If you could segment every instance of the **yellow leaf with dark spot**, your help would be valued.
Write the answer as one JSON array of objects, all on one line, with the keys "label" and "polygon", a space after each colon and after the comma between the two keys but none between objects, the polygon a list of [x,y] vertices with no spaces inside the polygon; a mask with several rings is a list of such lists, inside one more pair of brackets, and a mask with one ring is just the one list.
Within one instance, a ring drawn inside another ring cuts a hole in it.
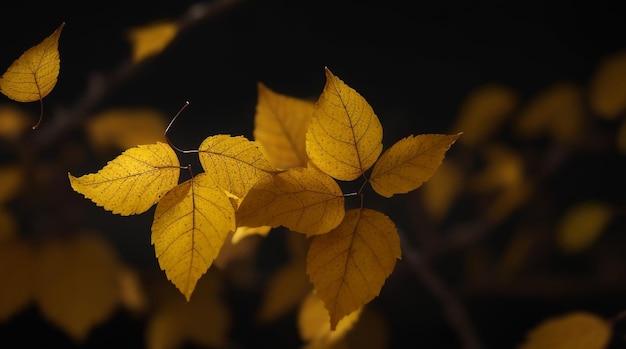
[{"label": "yellow leaf with dark spot", "polygon": [[505,86],[494,84],[487,84],[476,88],[468,95],[461,105],[458,117],[453,128],[454,132],[461,131],[464,135],[460,141],[464,144],[474,147],[479,145],[493,137],[499,131],[507,117],[509,117],[518,103],[518,96],[516,92]]},{"label": "yellow leaf with dark spot", "polygon": [[323,92],[315,105],[314,113],[306,134],[306,152],[313,163],[322,171],[339,180],[352,181],[359,177],[375,163],[382,150],[382,143],[383,131],[379,120],[372,108],[362,96],[326,69],[326,82]]},{"label": "yellow leaf with dark spot", "polygon": [[199,158],[204,171],[210,175],[221,189],[225,190],[241,199],[246,195],[248,191],[259,179],[269,177],[269,174],[277,170],[272,167],[255,142],[249,140],[242,136],[232,137],[228,135],[215,135],[207,138],[202,142],[199,148]]},{"label": "yellow leaf with dark spot", "polygon": [[133,62],[137,63],[151,56],[153,56],[161,52],[175,37],[179,29],[177,23],[170,21],[158,21],[140,27],[132,28],[128,33],[128,38],[132,45],[132,54]]},{"label": "yellow leaf with dark spot", "polygon": [[530,330],[524,343],[519,346],[518,349],[605,349],[610,341],[612,329],[612,324],[605,319],[595,314],[581,311],[575,311],[559,316],[551,317],[543,321],[534,328]]},{"label": "yellow leaf with dark spot", "polygon": [[20,102],[30,102],[40,100],[49,94],[53,89],[57,82],[60,68],[60,61],[58,47],[58,42],[60,35],[65,23],[62,23],[54,32],[40,43],[32,47],[26,51],[16,60],[12,64],[2,76],[0,79],[0,91],[11,99]]},{"label": "yellow leaf with dark spot", "polygon": [[591,79],[589,86],[589,102],[592,109],[598,117],[608,120],[613,120],[619,117],[626,108],[626,51],[621,51],[606,57],[600,63]]},{"label": "yellow leaf with dark spot", "polygon": [[399,141],[387,150],[383,154],[374,166],[370,180],[373,189],[379,194],[385,197],[390,197],[396,194],[406,193],[418,188],[434,174],[441,164],[446,153],[452,144],[460,137],[462,133],[454,135],[427,134],[415,136],[410,136]]},{"label": "yellow leaf with dark spot", "polygon": [[309,235],[324,234],[337,226],[344,217],[345,212],[343,195],[339,186],[332,178],[316,169],[312,168],[301,168],[297,167],[259,180],[244,199],[237,211],[237,226],[248,226],[252,227],[265,226],[277,227],[282,225],[294,231]]},{"label": "yellow leaf with dark spot", "polygon": [[610,222],[614,215],[614,211],[608,203],[597,201],[580,202],[570,207],[561,218],[557,227],[556,235],[558,247],[565,253],[577,253],[588,247],[597,240]]},{"label": "yellow leaf with dark spot", "polygon": [[199,279],[209,268],[217,256],[229,232],[235,230],[235,221],[234,208],[223,190],[218,189],[207,173],[201,173],[170,190],[158,203],[156,209],[152,226],[152,241],[161,269],[165,270],[167,277],[178,289],[189,300]]},{"label": "yellow leaf with dark spot", "polygon": [[116,150],[134,147],[140,144],[149,144],[159,142],[167,142],[164,133],[167,126],[167,122],[164,116],[160,111],[150,108],[113,108],[104,111],[90,118],[86,124],[86,130],[88,138],[94,148],[104,151],[112,148]]},{"label": "yellow leaf with dark spot", "polygon": [[313,102],[276,93],[261,83],[258,83],[258,100],[256,109],[254,135],[255,139],[266,153],[270,162],[277,168],[286,169],[294,167],[305,167],[308,161],[308,157],[305,148],[305,136],[308,124],[313,114],[314,106]]},{"label": "yellow leaf with dark spot", "polygon": [[331,329],[335,329],[340,319],[358,309],[376,297],[379,293],[387,277],[393,272],[397,259],[401,259],[401,251],[399,237],[394,223],[385,215],[377,211],[369,209],[354,209],[346,212],[344,219],[340,225],[328,233],[316,236],[312,239],[307,256],[307,272],[315,289],[329,311],[331,323]]},{"label": "yellow leaf with dark spot", "polygon": [[143,213],[153,206],[167,191],[177,185],[180,173],[179,162],[175,152],[168,144],[158,142],[154,144],[142,145],[126,150],[96,173],[75,177],[68,173],[72,188],[105,209],[111,211],[116,214],[127,215]]},{"label": "yellow leaf with dark spot", "polygon": [[363,307],[358,308],[339,321],[335,328],[331,329],[328,311],[319,295],[311,291],[303,301],[298,311],[297,325],[300,338],[307,344],[306,348],[332,348],[332,345],[345,338],[358,321],[362,312]]},{"label": "yellow leaf with dark spot", "polygon": [[40,252],[40,282],[36,300],[44,318],[48,320],[64,331],[77,342],[82,342],[86,339],[93,328],[109,319],[120,303],[120,294],[118,274],[120,265],[114,250],[106,242],[96,235],[91,233],[82,233],[72,240],[61,242],[52,242],[44,246]]}]

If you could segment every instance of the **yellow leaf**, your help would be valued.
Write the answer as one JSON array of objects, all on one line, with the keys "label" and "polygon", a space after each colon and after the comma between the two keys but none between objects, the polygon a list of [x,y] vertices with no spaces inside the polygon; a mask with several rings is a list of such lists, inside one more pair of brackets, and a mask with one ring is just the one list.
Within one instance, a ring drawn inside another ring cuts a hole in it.
[{"label": "yellow leaf", "polygon": [[[277,270],[272,276],[264,290],[263,296],[260,307],[256,315],[256,321],[262,324],[267,324],[283,316],[293,309],[310,293],[312,289],[306,274],[306,267],[304,261],[299,259],[297,260],[292,260]],[[326,326],[328,326],[329,319],[327,314]]]},{"label": "yellow leaf", "polygon": [[519,187],[524,180],[524,163],[518,152],[507,145],[494,143],[486,145],[482,152],[484,157],[485,167],[471,178],[470,188],[480,193],[487,193],[497,191],[508,190],[514,188]]},{"label": "yellow leaf", "polygon": [[322,171],[339,180],[352,181],[359,177],[375,163],[382,150],[382,141],[383,131],[379,120],[372,108],[363,97],[334,75],[326,68],[326,82],[323,92],[315,105],[314,112],[306,134],[306,152],[313,163]]},{"label": "yellow leaf", "polygon": [[268,226],[256,227],[249,227],[241,226],[236,229],[233,235],[232,240],[231,240],[233,244],[237,244],[239,242],[244,238],[248,236],[254,235],[265,236],[270,232],[272,227]]},{"label": "yellow leaf", "polygon": [[31,119],[30,115],[18,108],[12,105],[0,105],[0,138],[3,138],[12,141],[19,139],[29,127],[31,123]]},{"label": "yellow leaf", "polygon": [[160,111],[149,108],[113,108],[104,111],[92,117],[87,121],[86,128],[88,139],[94,148],[103,151],[113,148],[116,150],[134,147],[140,144],[149,144],[159,142],[167,142],[163,131],[167,128],[167,123],[165,118]]},{"label": "yellow leaf", "polygon": [[584,122],[586,117],[583,104],[583,92],[580,87],[571,83],[562,82],[552,86],[530,101],[517,120],[514,130],[519,137],[526,138],[535,138],[543,136],[548,136],[557,142],[562,143],[572,143],[580,139],[584,131]]},{"label": "yellow leaf", "polygon": [[132,28],[128,33],[128,38],[132,45],[132,56],[133,62],[137,63],[149,57],[160,53],[175,37],[178,32],[179,28],[177,23],[170,21],[158,21],[140,27]]},{"label": "yellow leaf", "polygon": [[118,278],[120,287],[120,302],[125,308],[133,312],[138,313],[144,312],[148,307],[145,291],[142,287],[141,282],[142,282],[140,274],[137,271],[127,267],[122,266],[118,274]]},{"label": "yellow leaf", "polygon": [[179,162],[175,152],[168,144],[158,142],[154,144],[142,145],[126,150],[116,158],[110,161],[99,172],[76,177],[68,174],[72,188],[105,209],[111,211],[116,214],[127,215],[143,213],[149,209],[169,190],[177,185],[180,173]]},{"label": "yellow leaf", "polygon": [[557,245],[564,253],[577,253],[588,247],[595,242],[610,222],[614,214],[614,212],[609,204],[597,201],[585,201],[576,204],[569,208],[561,218],[558,224],[556,233]]},{"label": "yellow leaf", "polygon": [[308,124],[313,114],[314,106],[312,102],[276,93],[261,83],[258,83],[258,100],[256,108],[254,137],[265,152],[271,164],[277,168],[286,169],[294,167],[305,167],[308,161],[308,157],[305,148],[305,136]]},{"label": "yellow leaf", "polygon": [[167,277],[180,291],[189,300],[199,279],[209,268],[218,254],[229,232],[235,230],[234,209],[230,201],[224,192],[216,188],[211,178],[204,173],[201,173],[170,190],[158,203],[156,209],[152,226],[152,241],[161,269],[165,270]]},{"label": "yellow leaf", "polygon": [[525,342],[518,347],[518,349],[606,349],[611,337],[612,327],[611,323],[603,318],[591,313],[580,311],[575,311],[562,315],[549,318],[545,320],[529,331]]},{"label": "yellow leaf", "polygon": [[325,305],[329,312],[331,321],[331,329],[335,329],[339,320],[375,298],[379,293],[386,279],[393,271],[397,259],[401,259],[401,253],[399,237],[394,223],[385,215],[377,211],[369,209],[354,209],[347,212],[344,219],[340,225],[327,234],[315,236],[311,242],[307,257],[307,272],[320,298],[324,300]]},{"label": "yellow leaf", "polygon": [[204,171],[213,177],[219,187],[241,199],[245,196],[250,188],[260,179],[265,177],[269,177],[269,173],[276,171],[276,169],[272,167],[255,142],[249,140],[242,136],[232,137],[228,135],[215,135],[207,138],[202,142],[199,148],[199,158]]},{"label": "yellow leaf", "polygon": [[259,180],[244,199],[237,211],[237,226],[268,226],[277,227],[281,225],[297,232],[304,233],[308,236],[326,233],[337,226],[341,221],[345,213],[344,198],[340,188],[334,179],[314,168],[301,168],[297,167]]},{"label": "yellow leaf", "polygon": [[421,199],[427,212],[434,220],[439,221],[443,218],[453,204],[463,187],[465,176],[463,169],[457,165],[448,161],[442,163],[440,167],[424,186],[421,190]]},{"label": "yellow leaf", "polygon": [[387,150],[383,154],[374,166],[370,180],[373,189],[379,194],[385,197],[390,197],[396,194],[406,193],[416,189],[429,179],[437,170],[450,146],[460,137],[462,133],[452,135],[427,134],[415,136],[410,136],[399,141]]},{"label": "yellow leaf", "polygon": [[518,96],[516,92],[509,88],[501,85],[489,84],[475,88],[466,98],[461,105],[458,117],[452,129],[464,132],[464,135],[460,141],[469,146],[478,146],[492,137],[498,132],[506,119],[513,111],[517,104],[518,100]]},{"label": "yellow leaf", "polygon": [[0,241],[0,281],[0,319],[1,324],[24,309],[34,300],[34,296],[37,283],[36,271],[38,267],[38,261],[37,256],[34,250],[29,244],[17,239],[9,241]]},{"label": "yellow leaf", "polygon": [[613,120],[619,117],[626,108],[626,51],[621,51],[613,54],[605,58],[598,66],[591,80],[589,88],[589,102],[591,107],[598,117],[608,120]]},{"label": "yellow leaf", "polygon": [[335,328],[331,329],[328,311],[325,307],[321,298],[314,292],[310,292],[303,301],[298,312],[297,322],[300,338],[307,344],[307,348],[326,348],[343,339],[350,332],[357,322],[362,312],[363,307],[358,308],[339,321]]},{"label": "yellow leaf", "polygon": [[65,23],[62,23],[54,32],[40,43],[32,47],[26,51],[16,60],[12,64],[2,76],[0,79],[0,91],[11,99],[20,102],[30,102],[40,100],[49,94],[56,84],[60,68],[60,61],[58,49],[58,42],[60,35]]},{"label": "yellow leaf", "polygon": [[52,242],[45,245],[40,252],[41,263],[40,288],[36,296],[39,307],[44,317],[63,330],[77,342],[83,342],[94,327],[102,323],[110,317],[120,302],[120,291],[118,281],[119,264],[113,249],[101,239],[92,234],[81,233],[77,238],[64,242]]},{"label": "yellow leaf", "polygon": [[221,281],[210,272],[197,283],[197,296],[187,302],[179,297],[168,297],[158,308],[150,318],[146,328],[146,349],[177,349],[189,344],[201,347],[212,348],[223,348],[227,346],[228,336],[232,321],[232,316],[229,310],[220,298],[221,294]]}]

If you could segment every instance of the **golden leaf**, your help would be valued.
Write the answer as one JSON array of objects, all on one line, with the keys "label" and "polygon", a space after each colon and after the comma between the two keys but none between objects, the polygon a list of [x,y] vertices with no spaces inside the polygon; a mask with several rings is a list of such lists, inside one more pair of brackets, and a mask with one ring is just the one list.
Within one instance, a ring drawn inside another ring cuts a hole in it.
[{"label": "golden leaf", "polygon": [[437,171],[421,189],[421,199],[427,212],[434,220],[439,221],[444,218],[463,188],[465,177],[464,170],[458,165],[452,162],[447,161],[442,163]]},{"label": "golden leaf", "polygon": [[306,151],[312,162],[322,171],[339,180],[352,181],[359,177],[375,163],[382,150],[382,141],[383,131],[379,120],[372,108],[362,96],[334,75],[326,68],[326,82],[323,92],[315,105],[314,113],[306,135]]},{"label": "golden leaf", "polygon": [[621,51],[604,58],[604,59],[597,68],[590,82],[589,91],[589,102],[591,107],[598,117],[608,120],[613,120],[619,117],[626,108],[626,51]]},{"label": "golden leaf", "polygon": [[518,96],[516,92],[509,88],[501,85],[491,84],[476,87],[466,98],[461,105],[458,117],[454,125],[453,130],[463,131],[464,135],[460,141],[469,146],[478,146],[495,135],[499,130],[508,116],[512,113],[518,102]]},{"label": "golden leaf", "polygon": [[197,296],[187,302],[179,297],[168,295],[150,318],[146,327],[146,349],[170,349],[181,348],[189,344],[205,348],[223,348],[227,346],[228,336],[232,321],[232,316],[229,310],[220,298],[222,289],[220,280],[211,273],[208,273],[198,281],[196,292]]},{"label": "golden leaf", "polygon": [[534,138],[544,136],[548,136],[557,142],[562,143],[571,143],[580,139],[584,131],[584,127],[585,115],[583,103],[583,92],[580,87],[571,83],[562,82],[552,86],[531,101],[521,113],[518,118],[514,130],[517,136],[524,138]]},{"label": "golden leaf", "polygon": [[268,226],[256,227],[249,227],[241,226],[236,229],[233,235],[232,240],[231,240],[233,244],[237,244],[239,242],[244,238],[248,236],[254,235],[263,236],[267,236],[271,230],[272,227]]},{"label": "golden leaf", "polygon": [[310,292],[300,306],[298,313],[297,324],[300,337],[307,345],[306,348],[328,348],[339,341],[344,339],[345,337],[352,329],[358,321],[362,312],[362,307],[358,308],[339,321],[335,328],[331,329],[328,311],[325,307],[321,298],[314,292]]},{"label": "golden leaf", "polygon": [[269,173],[276,171],[269,163],[255,142],[249,140],[242,136],[232,137],[228,135],[215,135],[207,138],[202,142],[199,148],[199,158],[204,171],[213,177],[219,187],[241,199],[245,196],[249,189],[260,179],[264,177],[269,177]]},{"label": "golden leaf", "polygon": [[435,173],[451,145],[460,137],[462,133],[454,135],[427,134],[415,136],[410,136],[399,141],[387,150],[383,154],[374,166],[370,180],[373,189],[379,194],[385,197],[390,197],[396,194],[405,193],[417,189]]},{"label": "golden leaf", "polygon": [[133,62],[137,63],[149,57],[160,53],[175,37],[179,29],[177,23],[170,21],[159,21],[139,27],[133,28],[128,32],[128,38],[132,45],[132,56]]},{"label": "golden leaf", "polygon": [[167,121],[161,112],[157,110],[149,108],[113,108],[104,111],[90,118],[86,124],[86,130],[88,138],[94,148],[103,151],[112,148],[116,150],[134,147],[140,144],[149,144],[159,142],[166,142],[164,131],[167,126]]},{"label": "golden leaf", "polygon": [[0,91],[11,99],[20,102],[30,102],[42,99],[50,93],[56,84],[60,68],[60,61],[58,49],[58,42],[60,35],[65,23],[62,23],[54,32],[40,43],[32,47],[26,51],[16,60],[12,64],[2,76],[0,79]]},{"label": "golden leaf", "polygon": [[14,141],[20,138],[29,127],[31,123],[31,119],[30,115],[13,105],[0,105],[0,138],[3,138],[7,140]]},{"label": "golden leaf", "polygon": [[599,238],[601,234],[609,224],[614,215],[614,211],[608,203],[597,201],[580,202],[570,207],[560,219],[557,227],[556,236],[556,241],[559,248],[566,253],[577,253],[588,247]]},{"label": "golden leaf", "polygon": [[256,108],[254,138],[260,145],[267,155],[269,161],[274,166],[281,169],[288,169],[294,167],[305,167],[308,161],[308,157],[305,148],[305,136],[308,124],[313,114],[314,103],[304,100],[276,93],[261,83],[258,83],[258,100]]},{"label": "golden leaf", "polygon": [[37,282],[36,273],[38,266],[38,260],[35,251],[30,245],[23,241],[17,239],[13,239],[9,241],[0,241],[0,280],[3,280],[0,284],[0,324],[26,308],[34,299]]},{"label": "golden leaf", "polygon": [[167,191],[177,185],[180,173],[179,162],[175,152],[168,144],[158,142],[154,144],[142,145],[126,150],[116,158],[110,161],[99,172],[76,177],[68,173],[72,188],[105,209],[111,211],[116,214],[127,215],[143,213],[153,206]]},{"label": "golden leaf", "polygon": [[606,349],[611,337],[612,327],[610,322],[592,313],[580,311],[575,311],[562,315],[549,318],[540,323],[529,332],[524,343],[519,346],[518,349]]},{"label": "golden leaf", "polygon": [[277,227],[281,225],[297,232],[304,233],[308,236],[325,233],[336,227],[342,220],[345,212],[343,195],[339,186],[332,178],[316,169],[312,168],[301,168],[297,167],[259,180],[244,199],[237,211],[237,226],[248,226],[252,227],[265,226]]},{"label": "golden leaf", "polygon": [[152,226],[152,240],[161,269],[165,270],[167,277],[180,291],[189,300],[199,279],[209,268],[218,254],[229,232],[235,230],[234,209],[230,201],[224,192],[218,189],[208,175],[201,173],[170,190],[158,203],[156,209]]},{"label": "golden leaf", "polygon": [[354,209],[346,212],[344,219],[340,225],[327,234],[315,236],[311,242],[307,257],[307,272],[320,298],[324,300],[325,305],[329,312],[331,321],[331,329],[335,329],[339,320],[375,298],[379,293],[386,279],[393,271],[397,259],[401,259],[401,253],[399,237],[394,223],[385,215],[377,211],[369,209]]},{"label": "golden leaf", "polygon": [[119,264],[113,249],[103,240],[92,234],[83,234],[72,240],[65,242],[52,242],[44,246],[40,253],[41,262],[40,287],[36,297],[42,315],[64,331],[77,342],[81,342],[85,340],[93,328],[108,319],[119,304],[120,300],[120,291],[118,281]]}]

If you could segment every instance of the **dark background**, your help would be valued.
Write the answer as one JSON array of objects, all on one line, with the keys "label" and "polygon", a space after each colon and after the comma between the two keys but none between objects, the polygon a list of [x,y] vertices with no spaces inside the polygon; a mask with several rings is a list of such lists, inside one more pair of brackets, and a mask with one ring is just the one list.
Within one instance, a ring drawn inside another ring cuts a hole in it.
[{"label": "dark background", "polygon": [[[466,94],[483,83],[498,82],[516,89],[524,100],[556,81],[568,80],[586,85],[602,58],[626,48],[624,11],[617,7],[618,2],[519,2],[457,1],[435,2],[390,1],[267,1],[239,1],[213,16],[186,29],[163,54],[148,63],[93,107],[93,111],[113,106],[154,106],[173,116],[187,99],[191,104],[170,134],[180,148],[195,148],[208,135],[222,133],[252,135],[257,82],[262,82],[277,92],[304,98],[315,98],[323,87],[325,66],[366,98],[382,121],[386,146],[409,134],[447,133]],[[61,71],[58,84],[46,100],[48,110],[55,111],[75,107],[93,73],[114,74],[130,58],[130,46],[124,35],[129,28],[161,19],[177,19],[186,14],[193,1],[115,2],[39,2],[19,1],[0,4],[3,20],[0,24],[0,67],[7,67],[24,51],[52,33],[63,22],[67,22],[60,39]],[[481,297],[476,295],[464,300],[477,332],[488,348],[512,348],[522,341],[527,330],[543,318],[572,309],[587,309],[609,316],[624,308],[623,294],[609,293],[601,297],[566,299],[521,299],[513,297]],[[396,277],[392,277],[375,303],[391,315],[392,347],[459,348],[457,339],[432,296],[399,264]],[[35,346],[73,347],[63,334],[42,321],[32,308],[0,327],[1,348],[26,347],[6,344],[14,340]],[[121,313],[96,330],[84,347],[142,347],[143,325]],[[110,233],[125,260],[134,265],[158,268],[148,241],[150,216],[132,219],[138,230],[136,238]],[[280,337],[285,348],[297,342],[288,321],[273,328],[260,330],[237,324],[234,331],[244,347],[263,347]],[[41,157],[53,156],[67,137],[78,137],[76,129],[68,126],[55,134],[45,130],[56,122],[45,116],[40,130],[46,137],[33,135],[33,142],[50,149],[39,152]],[[101,158],[68,170],[76,173],[101,168]],[[455,280],[454,262],[437,270],[445,277]],[[116,219],[102,211],[100,216],[105,226]],[[66,198],[76,198],[67,186]],[[244,294],[235,297],[256,297]]]}]

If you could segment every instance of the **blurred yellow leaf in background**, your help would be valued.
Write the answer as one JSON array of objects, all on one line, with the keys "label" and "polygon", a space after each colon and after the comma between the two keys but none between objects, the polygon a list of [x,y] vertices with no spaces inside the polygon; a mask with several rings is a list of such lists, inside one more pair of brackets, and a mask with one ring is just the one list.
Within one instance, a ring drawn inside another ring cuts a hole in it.
[{"label": "blurred yellow leaf in background", "polygon": [[323,92],[316,103],[313,115],[306,134],[306,151],[310,159],[319,169],[338,180],[351,181],[359,177],[375,163],[382,150],[382,144],[383,130],[379,120],[372,108],[362,96],[334,75],[326,68],[326,82]]},{"label": "blurred yellow leaf in background", "polygon": [[30,126],[32,119],[29,114],[14,106],[2,104],[0,107],[0,138],[12,141],[19,139]]},{"label": "blurred yellow leaf in background", "polygon": [[0,323],[3,323],[24,309],[34,301],[36,289],[38,284],[38,274],[39,262],[36,251],[29,243],[16,239],[12,239],[9,241],[0,241]]},{"label": "blurred yellow leaf in background", "polygon": [[585,249],[594,243],[599,237],[611,221],[614,215],[612,207],[607,203],[596,201],[584,201],[572,205],[561,217],[556,229],[556,242],[560,250],[566,253],[577,253]]},{"label": "blurred yellow leaf in background", "polygon": [[619,117],[626,109],[626,51],[621,51],[608,56],[598,65],[589,85],[589,102],[592,109],[598,117],[608,120],[613,120]]},{"label": "blurred yellow leaf in background", "polygon": [[444,218],[446,214],[463,188],[465,176],[461,167],[450,161],[446,161],[441,164],[438,169],[420,191],[421,195],[420,197],[423,203],[425,209],[428,213],[435,221],[439,221]]},{"label": "blurred yellow leaf in background", "polygon": [[133,62],[137,63],[147,58],[155,55],[159,53],[168,46],[169,43],[174,39],[178,32],[178,24],[172,21],[167,21],[163,20],[152,23],[131,29],[128,33],[128,38],[132,46],[132,56]]},{"label": "blurred yellow leaf in background", "polygon": [[610,322],[595,314],[581,311],[575,311],[558,316],[551,317],[546,319],[529,331],[527,338],[524,343],[519,346],[518,349],[605,349],[609,342],[612,330],[612,326]]}]

